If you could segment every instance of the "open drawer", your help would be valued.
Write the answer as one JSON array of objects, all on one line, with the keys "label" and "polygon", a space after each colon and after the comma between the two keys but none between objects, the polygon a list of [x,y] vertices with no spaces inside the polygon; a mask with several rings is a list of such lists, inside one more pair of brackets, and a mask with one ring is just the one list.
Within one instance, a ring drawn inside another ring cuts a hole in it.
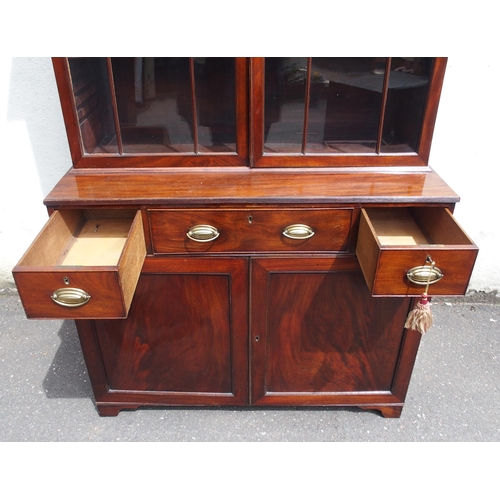
[{"label": "open drawer", "polygon": [[[417,296],[423,293],[428,280],[439,280],[429,285],[429,295],[465,295],[478,250],[476,246],[460,227],[449,210],[441,207],[417,207],[407,208],[362,208],[361,213],[356,253],[367,284],[374,296]],[[430,261],[434,261],[437,269],[430,272]],[[412,280],[416,275],[421,284],[415,284]]]},{"label": "open drawer", "polygon": [[53,212],[49,220],[13,271],[19,294],[28,318],[88,319],[107,318],[125,318],[128,313],[146,254],[143,226],[140,212],[113,210],[100,211],[84,210],[59,210]]}]

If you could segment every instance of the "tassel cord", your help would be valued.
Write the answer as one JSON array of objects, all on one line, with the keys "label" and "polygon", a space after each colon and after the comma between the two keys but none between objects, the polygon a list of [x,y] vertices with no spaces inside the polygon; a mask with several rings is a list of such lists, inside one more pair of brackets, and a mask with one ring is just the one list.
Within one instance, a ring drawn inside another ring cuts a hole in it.
[{"label": "tassel cord", "polygon": [[417,331],[422,334],[426,333],[433,323],[432,313],[428,295],[429,283],[430,285],[431,272],[436,263],[432,261],[426,286],[425,290],[416,306],[409,314],[405,323],[405,328]]}]

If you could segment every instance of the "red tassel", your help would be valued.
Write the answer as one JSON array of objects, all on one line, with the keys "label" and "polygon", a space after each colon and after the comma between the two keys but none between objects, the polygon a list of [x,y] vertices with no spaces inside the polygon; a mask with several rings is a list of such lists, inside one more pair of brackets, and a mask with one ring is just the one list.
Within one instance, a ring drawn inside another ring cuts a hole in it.
[{"label": "red tassel", "polygon": [[405,328],[409,329],[414,330],[424,335],[432,325],[433,321],[431,307],[427,294],[423,293],[419,301],[413,310],[409,313],[405,324]]}]

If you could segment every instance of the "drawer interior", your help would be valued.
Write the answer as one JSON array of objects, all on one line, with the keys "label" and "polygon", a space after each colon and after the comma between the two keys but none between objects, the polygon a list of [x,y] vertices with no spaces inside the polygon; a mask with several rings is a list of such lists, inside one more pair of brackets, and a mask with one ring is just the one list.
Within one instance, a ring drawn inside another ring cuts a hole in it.
[{"label": "drawer interior", "polygon": [[367,212],[374,230],[381,245],[417,245],[430,243],[419,227],[415,220],[407,209],[398,210],[382,209],[367,210]]},{"label": "drawer interior", "polygon": [[42,267],[47,266],[55,267],[64,266],[117,266],[125,246],[134,217],[134,212],[108,211],[60,210],[54,213],[46,227],[39,235],[30,249],[19,263],[19,265]]},{"label": "drawer interior", "polygon": [[130,227],[131,221],[127,219],[91,219],[83,221],[83,224],[71,239],[67,249],[63,254],[59,265],[68,266],[93,265],[117,265],[128,235]]},{"label": "drawer interior", "polygon": [[458,225],[449,210],[438,207],[432,207],[418,208],[370,208],[366,210],[373,232],[377,239],[380,246],[424,246],[433,245],[437,246],[454,245],[471,245],[471,241]]}]

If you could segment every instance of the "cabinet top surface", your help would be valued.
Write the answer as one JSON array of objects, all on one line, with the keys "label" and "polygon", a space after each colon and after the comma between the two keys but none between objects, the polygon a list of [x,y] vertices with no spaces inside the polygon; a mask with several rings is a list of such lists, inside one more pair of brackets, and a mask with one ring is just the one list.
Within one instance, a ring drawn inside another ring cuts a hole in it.
[{"label": "cabinet top surface", "polygon": [[239,169],[235,168],[217,172],[205,169],[187,171],[171,169],[152,170],[100,169],[71,169],[45,198],[45,205],[55,207],[60,206],[177,205],[190,206],[229,204],[328,204],[399,203],[455,203],[459,201],[458,195],[431,169],[415,171],[388,171],[363,170],[328,171],[322,170],[313,172],[294,169],[265,170]]}]

